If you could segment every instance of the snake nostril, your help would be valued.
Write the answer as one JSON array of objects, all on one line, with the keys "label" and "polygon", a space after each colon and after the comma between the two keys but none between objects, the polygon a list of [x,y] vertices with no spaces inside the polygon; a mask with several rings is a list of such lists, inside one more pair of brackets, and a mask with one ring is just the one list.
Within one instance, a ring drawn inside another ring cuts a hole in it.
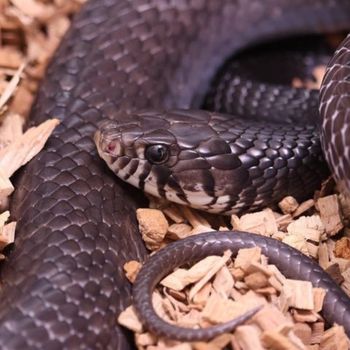
[{"label": "snake nostril", "polygon": [[114,140],[107,142],[104,147],[104,152],[112,156],[119,156],[121,152],[121,148],[120,144],[117,140]]},{"label": "snake nostril", "polygon": [[107,146],[107,150],[110,152],[114,152],[116,147],[116,143],[114,142],[110,142]]}]

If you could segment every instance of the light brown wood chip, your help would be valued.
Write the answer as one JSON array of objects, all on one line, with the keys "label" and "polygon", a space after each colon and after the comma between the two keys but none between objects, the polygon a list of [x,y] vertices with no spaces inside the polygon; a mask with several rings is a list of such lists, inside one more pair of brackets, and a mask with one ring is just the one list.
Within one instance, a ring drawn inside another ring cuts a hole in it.
[{"label": "light brown wood chip", "polygon": [[226,296],[227,297],[229,296],[231,291],[234,286],[234,280],[227,266],[223,266],[216,274],[215,278],[212,283],[213,287],[216,291],[218,293],[222,296]]},{"label": "light brown wood chip", "polygon": [[311,282],[307,281],[302,281],[296,280],[286,279],[284,284],[283,289],[287,295],[291,295],[292,297],[290,300],[290,306],[298,309],[305,310],[314,310],[314,303],[313,288]]},{"label": "light brown wood chip", "polygon": [[280,332],[277,330],[272,330],[270,331],[266,331],[262,334],[261,338],[263,345],[272,350],[301,350],[308,349],[304,346],[300,347],[300,344],[296,344],[289,338],[284,334]]},{"label": "light brown wood chip", "polygon": [[287,228],[287,232],[292,235],[298,235],[302,236],[306,239],[311,240],[315,242],[319,242],[322,234],[325,230],[324,225],[319,215],[313,215],[308,217],[304,216],[296,220],[289,224]]},{"label": "light brown wood chip", "polygon": [[346,259],[350,259],[350,239],[347,237],[342,237],[341,239],[336,242],[334,252],[335,256],[338,257]]},{"label": "light brown wood chip", "polygon": [[168,237],[171,239],[175,240],[182,239],[191,235],[192,229],[193,228],[189,225],[184,223],[176,223],[171,225],[170,225],[168,229],[167,236]]},{"label": "light brown wood chip", "polygon": [[264,308],[257,313],[253,318],[255,322],[259,327],[263,331],[272,330],[279,326],[284,325],[290,327],[294,326],[293,325],[292,321],[286,317],[284,313],[282,313],[275,305],[269,304],[264,306]]},{"label": "light brown wood chip", "polygon": [[168,230],[169,225],[162,211],[156,209],[140,208],[136,210],[137,219],[139,224],[139,228],[146,245],[148,249],[154,250],[160,248],[166,234]]},{"label": "light brown wood chip", "polygon": [[220,350],[222,349],[231,342],[232,335],[228,334],[222,334],[215,338],[209,342],[199,342],[193,343],[193,350]]},{"label": "light brown wood chip", "polygon": [[123,311],[122,311],[118,317],[118,323],[131,330],[135,332],[140,333],[143,331],[143,327],[137,316],[136,312],[133,306],[129,306]]},{"label": "light brown wood chip", "polygon": [[22,64],[15,73],[0,97],[0,113],[1,115],[1,111],[12,96],[14,94],[15,90],[18,85],[20,81],[21,74],[22,74],[25,67],[25,66],[26,65]]},{"label": "light brown wood chip", "polygon": [[188,285],[199,281],[209,273],[213,269],[217,269],[217,272],[223,265],[223,261],[227,260],[219,256],[208,256],[194,265],[189,269],[180,268],[176,270],[163,279],[160,283],[164,286],[176,290],[181,290]]},{"label": "light brown wood chip", "polygon": [[235,333],[235,338],[240,347],[245,350],[264,350],[264,348],[261,343],[260,338],[261,332],[256,326],[244,325],[246,326],[242,326],[238,327]]},{"label": "light brown wood chip", "polygon": [[14,241],[15,234],[16,222],[12,222],[10,223],[5,225],[1,228],[0,229],[0,250],[1,250],[9,244],[13,243]]},{"label": "light brown wood chip", "polygon": [[266,236],[270,236],[278,232],[278,227],[275,216],[271,209],[267,209],[262,211],[254,213],[242,215],[239,219],[236,215],[232,215],[231,219],[231,223],[233,227],[233,229],[250,232]]},{"label": "light brown wood chip", "polygon": [[138,333],[135,334],[135,341],[137,345],[142,346],[154,345],[156,342],[156,337],[152,334],[148,332],[140,334]]},{"label": "light brown wood chip", "polygon": [[17,169],[25,164],[35,156],[43,147],[54,129],[59,123],[59,119],[50,119],[35,127],[30,128],[25,133],[12,143],[0,150],[0,168],[3,174],[9,179]]},{"label": "light brown wood chip", "polygon": [[246,271],[250,266],[252,262],[260,262],[261,256],[261,248],[259,247],[254,247],[252,248],[240,249],[237,255],[234,263],[234,267],[236,268],[240,268],[244,271]]},{"label": "light brown wood chip", "polygon": [[214,324],[223,323],[233,319],[243,314],[249,310],[249,307],[243,303],[235,301],[221,297],[218,293],[212,293],[209,298],[206,305],[203,310],[202,314],[202,318]]},{"label": "light brown wood chip", "polygon": [[189,292],[189,299],[191,300],[201,289],[221,268],[225,266],[225,265],[231,257],[232,253],[230,250],[224,252],[223,256],[218,261],[197,283],[193,286]]},{"label": "light brown wood chip", "polygon": [[296,335],[297,336],[302,340],[305,345],[309,345],[311,342],[312,331],[310,326],[308,324],[304,323],[297,323],[293,326],[293,330]]},{"label": "light brown wood chip", "polygon": [[313,199],[309,199],[299,205],[299,206],[292,215],[293,217],[294,218],[299,216],[310,209],[315,205],[315,203]]},{"label": "light brown wood chip", "polygon": [[1,124],[0,131],[0,150],[12,142],[19,138],[23,134],[22,129],[23,131],[24,118],[17,114],[9,113],[7,113],[3,119]]},{"label": "light brown wood chip", "polygon": [[344,330],[345,329],[341,326],[336,325],[324,332],[320,343],[320,350],[348,350],[349,348],[349,341],[346,336]]},{"label": "light brown wood chip", "polygon": [[10,212],[8,211],[6,211],[0,214],[0,228],[3,227],[9,218],[10,216]]},{"label": "light brown wood chip", "polygon": [[11,182],[8,177],[5,176],[1,170],[0,171],[0,200],[5,198],[9,196],[14,190],[14,188]]},{"label": "light brown wood chip", "polygon": [[296,199],[290,196],[288,196],[278,203],[278,204],[281,210],[284,214],[290,214],[292,213],[298,208],[299,204]]},{"label": "light brown wood chip", "polygon": [[314,310],[315,312],[319,312],[321,311],[323,307],[323,303],[326,295],[326,291],[322,288],[313,288],[314,306]]},{"label": "light brown wood chip", "polygon": [[317,202],[317,205],[319,209],[322,221],[324,223],[325,229],[328,235],[332,236],[336,234],[344,227],[341,216],[339,203],[337,195],[330,195],[330,196],[319,198]]},{"label": "light brown wood chip", "polygon": [[142,265],[140,262],[133,260],[124,264],[123,268],[125,272],[125,274],[129,281],[133,283],[135,281],[136,277],[142,266]]},{"label": "light brown wood chip", "polygon": [[325,327],[324,322],[316,322],[310,324],[312,331],[310,342],[312,344],[318,344],[320,343],[323,336],[324,330]]}]

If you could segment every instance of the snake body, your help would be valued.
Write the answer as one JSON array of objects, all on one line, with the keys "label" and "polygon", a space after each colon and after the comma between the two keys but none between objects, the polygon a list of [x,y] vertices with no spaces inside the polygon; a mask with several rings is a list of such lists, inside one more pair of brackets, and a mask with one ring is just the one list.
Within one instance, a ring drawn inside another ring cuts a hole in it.
[{"label": "snake body", "polygon": [[[44,150],[19,174],[16,184],[17,189],[12,202],[12,215],[18,222],[17,239],[14,248],[1,270],[2,285],[0,303],[0,336],[2,349],[60,349],[64,348],[85,349],[132,349],[133,345],[127,332],[115,324],[116,315],[130,303],[131,289],[121,268],[126,261],[146,259],[146,251],[138,233],[134,210],[142,201],[142,197],[130,187],[114,178],[98,157],[92,137],[101,119],[106,117],[130,122],[130,111],[146,108],[179,108],[198,107],[208,87],[210,79],[226,57],[249,45],[269,39],[293,34],[314,33],[344,29],[350,24],[350,4],[348,0],[320,0],[309,2],[302,0],[241,0],[206,1],[198,0],[182,1],[160,0],[90,0],[74,20],[72,26],[47,71],[47,77],[40,90],[31,115],[31,123],[38,123],[54,115],[62,121]],[[336,294],[330,292],[329,305],[337,306]],[[307,267],[301,262],[301,270]]]},{"label": "snake body", "polygon": [[152,255],[140,271],[134,286],[134,304],[148,329],[158,335],[186,341],[209,340],[221,333],[230,331],[238,324],[251,316],[253,312],[257,312],[256,307],[236,320],[236,325],[233,321],[213,327],[198,329],[181,328],[169,324],[159,317],[154,310],[150,307],[152,292],[158,282],[175,268],[185,264],[192,264],[209,255],[221,255],[224,251],[229,249],[235,254],[242,248],[246,248],[258,246],[262,248],[262,253],[269,255],[269,263],[276,264],[282,273],[286,274],[290,278],[311,281],[315,287],[320,287],[327,290],[322,312],[329,324],[337,323],[343,325],[348,336],[350,332],[350,303],[349,298],[334,282],[316,262],[294,249],[276,240],[245,232],[213,232],[190,237],[174,243]]}]

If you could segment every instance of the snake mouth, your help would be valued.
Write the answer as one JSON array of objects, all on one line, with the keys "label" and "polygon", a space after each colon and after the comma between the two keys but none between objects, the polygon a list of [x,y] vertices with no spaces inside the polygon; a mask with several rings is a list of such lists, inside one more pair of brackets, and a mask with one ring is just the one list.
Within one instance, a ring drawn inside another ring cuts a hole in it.
[{"label": "snake mouth", "polygon": [[109,137],[99,130],[97,130],[94,136],[94,140],[98,150],[99,155],[103,158],[105,158],[105,156],[109,156],[115,158],[120,157],[122,154],[122,147],[120,141],[115,137]]}]

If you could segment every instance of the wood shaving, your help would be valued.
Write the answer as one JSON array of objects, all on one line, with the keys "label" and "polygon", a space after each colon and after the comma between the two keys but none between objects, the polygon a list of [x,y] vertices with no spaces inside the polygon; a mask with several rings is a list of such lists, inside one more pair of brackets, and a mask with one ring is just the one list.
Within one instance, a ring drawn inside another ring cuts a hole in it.
[{"label": "wood shaving", "polygon": [[[10,178],[18,169],[29,161],[41,150],[54,129],[58,124],[58,119],[51,119],[35,127],[30,128],[23,134],[23,126],[28,115],[40,80],[43,76],[48,62],[69,25],[71,16],[76,12],[84,1],[80,0],[53,0],[49,1],[33,0],[0,0],[0,250],[14,241],[16,222],[9,221],[10,212],[6,211],[9,201],[9,197],[14,190]],[[0,260],[4,256],[0,254]]]},{"label": "wood shaving", "polygon": [[[240,314],[251,307],[262,302],[267,304],[254,318],[254,325],[249,324],[239,327],[231,336],[230,344],[238,349],[265,349],[267,345],[272,349],[305,349],[309,348],[328,349],[328,338],[321,344],[325,330],[324,322],[318,313],[321,311],[326,292],[319,288],[313,288],[310,282],[286,279],[275,266],[268,264],[259,247],[240,250],[233,263],[230,259],[222,266],[223,257],[210,256],[200,261],[188,269],[179,268],[164,278],[161,284],[166,291],[165,295],[173,295],[181,292],[181,301],[175,301],[177,312],[172,321],[190,327],[204,327],[226,321]],[[259,212],[238,216],[233,214],[229,224],[224,217],[213,222],[211,216],[192,209],[162,202],[158,205],[156,199],[152,199],[152,206],[165,215],[167,232],[162,231],[163,242],[158,242],[159,246],[193,235],[196,231],[201,232],[215,230],[225,231],[234,229],[251,232],[278,239],[298,249],[305,254],[318,260],[320,264],[342,287],[350,296],[350,266],[349,253],[350,240],[347,236],[335,242],[332,238],[344,228],[342,204],[337,194],[308,200],[300,204],[293,197],[287,197],[278,204],[282,212],[266,209]],[[209,342],[188,344],[191,349],[207,349]],[[165,340],[161,340],[165,350],[174,346],[174,342],[168,344]],[[244,304],[244,297],[253,295],[253,303]],[[152,345],[155,349],[161,342],[157,338]],[[137,345],[142,349],[153,349],[150,347]]]},{"label": "wood shaving", "polygon": [[137,209],[136,213],[140,231],[142,233],[142,237],[145,242],[147,248],[151,250],[155,250],[160,248],[165,236],[167,233],[169,225],[162,211],[154,209],[143,208]]},{"label": "wood shaving", "polygon": [[[324,332],[324,321],[318,313],[322,308],[326,291],[320,288],[313,288],[310,282],[293,280],[285,278],[275,265],[268,264],[268,260],[261,252],[260,247],[241,249],[234,260],[230,251],[226,251],[222,256],[210,256],[205,258],[188,268],[180,267],[163,279],[161,283],[162,287],[157,289],[153,296],[153,303],[158,314],[169,322],[185,327],[206,327],[226,322],[240,315],[257,306],[262,306],[261,310],[249,321],[244,325],[239,326],[232,334],[224,334],[206,343],[202,342],[189,343],[157,338],[156,336],[144,331],[132,306],[128,307],[117,319],[120,324],[135,332],[135,339],[138,349],[172,349],[179,346],[186,346],[186,349],[268,349],[307,349],[312,345],[317,345],[318,349],[327,349],[336,337],[340,338],[341,346],[349,343],[342,328],[336,325]],[[246,286],[242,290],[242,282],[236,280],[231,273],[232,267],[241,269]],[[268,287],[275,290],[271,294],[259,292],[262,287]],[[280,284],[281,288],[277,291],[270,282],[271,277]],[[181,301],[173,297],[180,287],[183,294],[180,297]],[[219,286],[225,286],[222,290]]]},{"label": "wood shaving", "polygon": [[142,265],[140,262],[132,260],[124,264],[123,269],[124,267],[125,274],[129,281],[133,283],[135,280],[140,269],[141,269]]}]

